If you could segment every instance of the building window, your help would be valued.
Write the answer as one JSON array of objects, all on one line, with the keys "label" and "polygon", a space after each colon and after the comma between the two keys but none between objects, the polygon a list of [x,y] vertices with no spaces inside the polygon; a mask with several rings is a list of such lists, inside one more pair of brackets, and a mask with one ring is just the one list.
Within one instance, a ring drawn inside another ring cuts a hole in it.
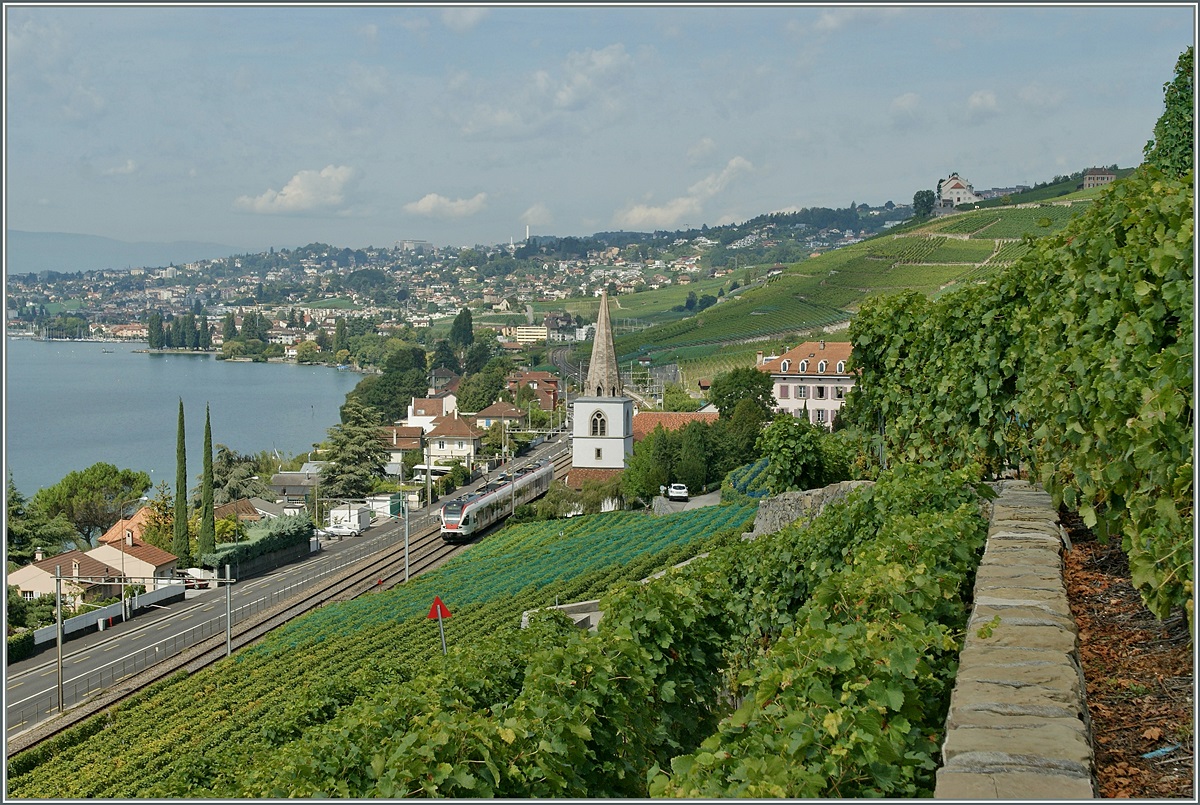
[{"label": "building window", "polygon": [[797,385],[795,388],[795,399],[807,399],[808,395],[808,387],[803,385]]},{"label": "building window", "polygon": [[836,386],[834,391],[834,395],[835,399],[842,400],[845,398],[845,394],[846,390],[844,386]]},{"label": "building window", "polygon": [[836,365],[836,372],[839,374],[845,374],[845,361],[839,361]]},{"label": "building window", "polygon": [[595,461],[601,461],[602,457],[602,448],[595,448]]},{"label": "building window", "polygon": [[445,441],[443,440],[439,440],[438,445],[438,449],[441,450],[445,450]]},{"label": "building window", "polygon": [[781,385],[779,388],[779,399],[789,399],[789,386],[785,385]]},{"label": "building window", "polygon": [[823,409],[816,409],[814,413],[815,415],[815,421],[818,423],[824,423],[826,420],[826,411]]},{"label": "building window", "polygon": [[596,411],[591,418],[591,436],[607,436],[607,421],[602,411]]},{"label": "building window", "polygon": [[815,399],[826,399],[826,387],[822,385],[815,386]]},{"label": "building window", "polygon": [[28,591],[23,591],[23,596],[26,601],[33,601],[35,597],[35,592],[26,590]]},{"label": "building window", "polygon": [[802,374],[807,372],[808,363],[807,360],[803,360],[799,363],[798,372]]},{"label": "building window", "polygon": [[786,359],[781,362],[781,373],[787,373],[790,367],[790,361]]},{"label": "building window", "polygon": [[818,364],[817,371],[822,374],[826,372],[827,365],[827,361],[821,360]]}]

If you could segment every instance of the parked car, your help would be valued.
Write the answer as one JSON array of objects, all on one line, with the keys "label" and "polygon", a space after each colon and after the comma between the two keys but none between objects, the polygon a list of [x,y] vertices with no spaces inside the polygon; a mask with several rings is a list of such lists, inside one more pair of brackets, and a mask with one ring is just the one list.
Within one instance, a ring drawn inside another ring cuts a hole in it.
[{"label": "parked car", "polygon": [[210,585],[209,580],[197,578],[185,572],[180,571],[176,573],[175,577],[172,581],[173,584],[182,584],[187,589],[208,589]]},{"label": "parked car", "polygon": [[687,486],[681,483],[672,483],[667,490],[667,496],[668,500],[674,500],[689,501],[689,492]]}]

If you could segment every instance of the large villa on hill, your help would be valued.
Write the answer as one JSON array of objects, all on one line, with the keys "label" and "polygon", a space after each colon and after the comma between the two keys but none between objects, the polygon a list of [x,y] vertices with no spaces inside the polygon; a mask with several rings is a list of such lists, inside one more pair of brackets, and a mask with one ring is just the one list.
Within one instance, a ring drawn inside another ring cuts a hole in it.
[{"label": "large villa on hill", "polygon": [[777,410],[831,428],[848,392],[854,385],[854,376],[847,370],[853,346],[847,342],[827,342],[822,340],[805,342],[777,356],[764,358],[762,352],[757,355],[756,368],[771,375]]}]

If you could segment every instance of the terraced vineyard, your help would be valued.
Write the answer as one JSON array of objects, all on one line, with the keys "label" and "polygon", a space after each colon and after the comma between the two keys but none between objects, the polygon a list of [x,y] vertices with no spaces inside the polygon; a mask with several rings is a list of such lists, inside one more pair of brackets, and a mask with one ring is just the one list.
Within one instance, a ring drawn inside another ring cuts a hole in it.
[{"label": "terraced vineyard", "polygon": [[447,643],[460,645],[519,621],[521,610],[598,596],[619,580],[644,578],[664,565],[683,560],[711,535],[747,527],[757,508],[753,504],[703,508],[662,517],[626,512],[507,527],[438,569],[398,588],[326,607],[279,630],[260,643],[195,674],[164,680],[106,715],[92,719],[9,760],[7,795],[16,798],[98,797],[103,798],[184,797],[224,790],[238,780],[253,762],[266,763],[273,753],[336,717],[340,710],[388,685],[401,684],[440,660],[438,626],[425,617],[435,594],[441,597],[454,615],[445,623]]},{"label": "terraced vineyard", "polygon": [[972,240],[946,239],[935,251],[926,258],[926,262],[932,263],[961,264],[976,264],[984,262],[991,258],[995,250],[994,240]]}]

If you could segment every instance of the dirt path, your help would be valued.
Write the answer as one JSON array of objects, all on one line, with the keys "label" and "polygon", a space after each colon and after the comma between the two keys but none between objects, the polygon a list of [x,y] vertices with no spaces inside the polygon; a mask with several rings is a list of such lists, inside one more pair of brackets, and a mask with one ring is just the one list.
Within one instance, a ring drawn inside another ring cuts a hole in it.
[{"label": "dirt path", "polygon": [[1147,611],[1129,580],[1128,564],[1119,544],[1101,544],[1073,515],[1061,515],[1072,541],[1072,550],[1067,553],[1064,573],[1068,598],[1080,632],[1081,654],[1094,741],[1099,796],[1106,798],[1177,798],[1194,800],[1194,649],[1182,610],[1159,622]]}]

